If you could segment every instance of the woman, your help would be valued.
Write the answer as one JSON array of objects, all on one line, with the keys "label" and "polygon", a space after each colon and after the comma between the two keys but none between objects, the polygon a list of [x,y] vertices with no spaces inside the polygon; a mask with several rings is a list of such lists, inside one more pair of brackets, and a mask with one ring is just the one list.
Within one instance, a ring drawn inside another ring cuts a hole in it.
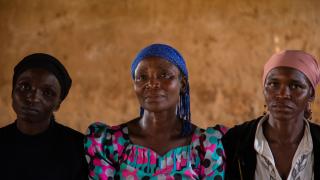
[{"label": "woman", "polygon": [[20,180],[20,179],[35,180],[72,180],[87,179],[87,169],[83,147],[83,135],[76,131],[60,124],[55,121],[53,113],[59,109],[60,105],[67,95],[71,86],[71,80],[68,73],[62,64],[55,58],[47,54],[38,53],[27,56],[15,66],[12,85],[12,106],[17,116],[15,122],[5,127],[0,128],[0,163],[1,179]]},{"label": "woman", "polygon": [[224,175],[224,152],[220,139],[222,135],[218,128],[201,129],[190,123],[191,118],[188,76],[187,69],[183,58],[178,51],[168,45],[160,44],[152,44],[141,51],[133,62],[131,67],[131,72],[134,84],[134,89],[141,106],[140,117],[118,126],[111,127],[100,123],[95,123],[89,127],[85,144],[85,148],[89,165],[89,178],[94,179],[197,179],[223,179]]},{"label": "woman", "polygon": [[230,129],[227,134],[223,137],[223,144],[226,152],[227,160],[226,179],[241,179],[245,180],[256,179],[268,179],[281,180],[286,179],[290,180],[297,179],[320,179],[320,127],[309,121],[311,114],[310,104],[315,99],[315,90],[320,78],[320,74],[319,67],[316,60],[310,55],[302,51],[294,50],[287,50],[276,54],[271,57],[264,66],[263,79],[263,91],[268,112],[263,116]]}]

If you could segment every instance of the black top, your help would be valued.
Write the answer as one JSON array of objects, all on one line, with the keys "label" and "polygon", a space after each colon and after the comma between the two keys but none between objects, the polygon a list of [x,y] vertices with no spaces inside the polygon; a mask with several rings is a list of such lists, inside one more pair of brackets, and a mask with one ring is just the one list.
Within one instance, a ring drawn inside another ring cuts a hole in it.
[{"label": "black top", "polygon": [[[232,128],[226,133],[222,139],[223,144],[227,160],[226,166],[225,179],[228,180],[253,180],[255,172],[256,166],[256,152],[254,149],[254,142],[257,126],[262,117],[258,118],[236,126]],[[312,139],[313,143],[314,163],[314,180],[320,180],[320,126],[313,123],[309,122]]]},{"label": "black top", "polygon": [[54,180],[78,180],[87,179],[87,164],[84,155],[83,138],[84,138],[83,134],[60,124],[52,120],[50,127],[44,132],[37,135],[32,135],[32,136],[21,133],[17,128],[15,123],[13,123],[0,129],[0,179],[7,180]]}]

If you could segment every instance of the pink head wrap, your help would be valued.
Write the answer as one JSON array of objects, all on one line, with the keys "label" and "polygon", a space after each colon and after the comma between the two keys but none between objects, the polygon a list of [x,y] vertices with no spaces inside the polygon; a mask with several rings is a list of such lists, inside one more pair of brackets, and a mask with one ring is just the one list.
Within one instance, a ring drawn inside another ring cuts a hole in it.
[{"label": "pink head wrap", "polygon": [[315,58],[309,54],[303,51],[299,50],[286,50],[275,54],[268,60],[264,66],[263,79],[263,86],[265,83],[266,77],[269,72],[273,69],[277,67],[290,67],[298,70],[304,74],[308,79],[311,83],[315,91],[315,86],[319,83],[320,79],[320,72],[318,64]]}]

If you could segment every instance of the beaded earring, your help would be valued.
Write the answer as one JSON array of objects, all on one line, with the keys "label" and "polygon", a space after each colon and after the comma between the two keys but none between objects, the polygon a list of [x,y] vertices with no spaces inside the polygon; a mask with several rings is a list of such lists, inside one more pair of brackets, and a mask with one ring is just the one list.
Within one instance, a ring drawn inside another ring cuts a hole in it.
[{"label": "beaded earring", "polygon": [[264,107],[263,116],[267,115],[267,111],[268,111],[267,105],[264,105]]}]

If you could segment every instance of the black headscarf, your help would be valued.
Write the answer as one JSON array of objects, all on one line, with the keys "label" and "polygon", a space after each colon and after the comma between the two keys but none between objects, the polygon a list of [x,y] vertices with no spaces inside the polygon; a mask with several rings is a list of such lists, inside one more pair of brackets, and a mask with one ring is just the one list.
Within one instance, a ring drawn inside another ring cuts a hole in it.
[{"label": "black headscarf", "polygon": [[40,68],[46,70],[55,75],[55,76],[58,80],[61,87],[61,95],[59,99],[64,100],[68,93],[70,88],[71,88],[72,81],[67,71],[63,65],[62,66],[61,62],[54,57],[50,55],[43,53],[34,53],[36,54],[32,54],[25,57],[16,65],[14,69],[13,82],[12,84],[14,89],[17,80],[20,75],[25,71],[29,69],[38,68]]}]

